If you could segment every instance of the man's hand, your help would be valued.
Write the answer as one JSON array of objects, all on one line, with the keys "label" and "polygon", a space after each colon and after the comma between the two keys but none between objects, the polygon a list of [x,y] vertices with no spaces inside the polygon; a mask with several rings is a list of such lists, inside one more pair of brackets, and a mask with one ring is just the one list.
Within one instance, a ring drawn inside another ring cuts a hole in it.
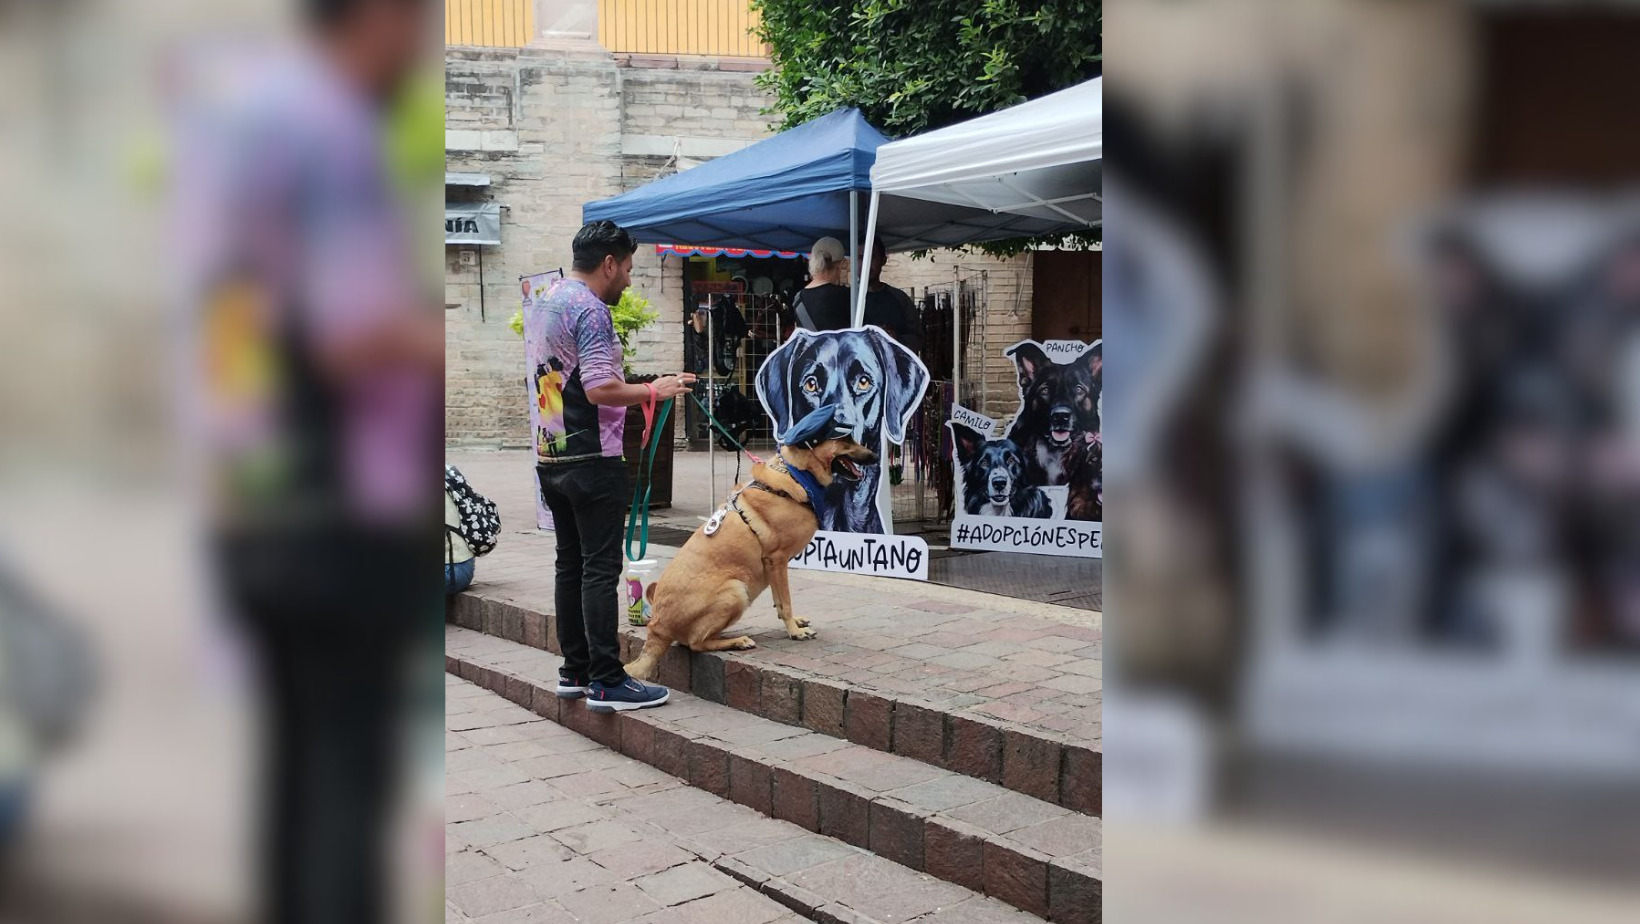
[{"label": "man's hand", "polygon": [[664,401],[690,392],[690,386],[697,381],[697,376],[691,373],[680,373],[676,375],[661,377],[654,382],[658,397]]},{"label": "man's hand", "polygon": [[[605,406],[629,406],[641,404],[649,400],[649,385],[618,382],[609,382],[586,390],[587,398],[594,404]],[[682,373],[659,378],[653,384],[658,400],[668,400],[689,392],[689,387],[698,379],[693,373]]]}]

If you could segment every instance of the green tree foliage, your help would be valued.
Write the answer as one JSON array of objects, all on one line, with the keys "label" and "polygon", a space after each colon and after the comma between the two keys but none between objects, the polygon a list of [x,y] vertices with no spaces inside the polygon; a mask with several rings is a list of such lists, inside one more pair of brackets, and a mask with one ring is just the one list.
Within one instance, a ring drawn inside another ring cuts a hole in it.
[{"label": "green tree foliage", "polygon": [[[770,47],[774,67],[759,76],[760,84],[776,97],[772,112],[783,117],[782,129],[789,129],[841,107],[858,107],[869,122],[892,137],[904,137],[1001,109],[1098,77],[1101,67],[1102,3],[1094,0],[750,0],[761,19],[755,34]],[[1000,254],[1017,253],[1036,240],[989,244],[981,249]],[[1071,245],[1098,240],[1097,232],[1077,236]]]}]

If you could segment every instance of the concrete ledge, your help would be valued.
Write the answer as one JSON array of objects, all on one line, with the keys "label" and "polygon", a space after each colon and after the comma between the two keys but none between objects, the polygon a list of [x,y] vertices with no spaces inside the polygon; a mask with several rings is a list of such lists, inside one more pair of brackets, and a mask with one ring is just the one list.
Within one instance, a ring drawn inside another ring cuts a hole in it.
[{"label": "concrete ledge", "polygon": [[[907,696],[852,687],[847,683],[731,653],[699,653],[674,645],[661,660],[655,682],[765,719],[818,732],[887,753],[904,756],[1092,816],[1101,812],[1102,753],[1088,745],[1056,739],[1041,731],[948,710]],[[447,623],[559,655],[554,618],[495,599],[465,593],[448,599]],[[645,636],[642,629],[622,627],[622,658],[635,658]]]},{"label": "concrete ledge", "polygon": [[612,55],[616,66],[643,69],[658,69],[755,73],[770,69],[771,63],[767,57],[691,55],[661,54],[646,54],[626,52],[617,52]]},{"label": "concrete ledge", "polygon": [[[511,642],[452,629],[446,670],[513,700],[529,703],[533,711],[696,786],[770,816],[869,851],[908,868],[986,895],[1054,922],[1098,922],[1102,890],[1099,821],[993,784],[972,780],[907,757],[885,753],[742,712],[730,706],[679,693],[663,709],[594,714],[579,700],[558,700],[552,693],[558,659]],[[732,864],[722,869],[812,919],[855,920],[849,910],[749,866]],[[505,604],[498,604],[500,624],[509,622]]]},{"label": "concrete ledge", "polygon": [[685,158],[708,159],[736,152],[754,142],[746,139],[733,139],[682,137],[665,135],[623,134],[620,139],[622,156],[633,156],[671,157],[675,151]]}]

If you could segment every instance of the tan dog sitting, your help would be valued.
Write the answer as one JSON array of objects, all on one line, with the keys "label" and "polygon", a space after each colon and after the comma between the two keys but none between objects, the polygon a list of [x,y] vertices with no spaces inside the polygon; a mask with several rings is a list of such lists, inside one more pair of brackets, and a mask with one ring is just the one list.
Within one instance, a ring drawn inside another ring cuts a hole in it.
[{"label": "tan dog sitting", "polygon": [[639,657],[625,667],[630,677],[651,678],[658,660],[674,641],[696,651],[739,650],[755,648],[755,640],[745,635],[726,639],[719,635],[736,623],[765,588],[771,588],[778,615],[792,639],[813,639],[815,631],[793,613],[788,576],[789,560],[808,545],[818,528],[817,505],[825,505],[825,491],[835,481],[853,483],[862,477],[861,465],[876,464],[878,456],[854,440],[849,426],[833,424],[833,405],[819,408],[793,427],[775,458],[751,468],[752,481],[738,487],[721,509],[689,539],[652,589],[648,637]]}]

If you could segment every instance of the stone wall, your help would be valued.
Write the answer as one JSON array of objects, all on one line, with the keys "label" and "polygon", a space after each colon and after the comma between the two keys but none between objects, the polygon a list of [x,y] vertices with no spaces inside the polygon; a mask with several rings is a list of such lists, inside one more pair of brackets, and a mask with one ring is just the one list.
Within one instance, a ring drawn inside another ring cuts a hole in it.
[{"label": "stone wall", "polygon": [[[494,201],[502,205],[502,245],[482,248],[482,300],[479,267],[470,248],[446,247],[447,363],[447,441],[453,445],[528,446],[522,343],[506,324],[519,305],[518,276],[570,266],[570,242],[580,226],[583,203],[629,190],[667,172],[674,156],[695,162],[736,150],[767,133],[767,120],[757,113],[767,102],[746,71],[618,68],[614,57],[590,45],[583,49],[451,49],[446,54],[447,170],[488,174],[490,187],[450,187],[448,198]],[[665,266],[647,246],[635,258],[633,286],[662,311],[663,320],[635,336],[635,372],[660,372],[682,368],[681,263],[674,257]]]},{"label": "stone wall", "polygon": [[[674,169],[732,152],[769,134],[771,119],[759,111],[769,103],[742,61],[705,58],[639,62],[632,56],[612,56],[589,42],[560,48],[446,50],[447,170],[488,174],[490,187],[450,187],[448,199],[493,201],[502,204],[502,245],[482,248],[482,274],[473,248],[446,247],[447,361],[446,437],[450,446],[529,446],[523,344],[506,324],[519,305],[518,276],[570,265],[569,242],[580,226],[583,203],[633,189]],[[989,413],[1006,417],[1017,406],[1012,367],[1000,350],[1030,332],[1031,298],[1028,256],[1004,261],[945,251],[921,262],[897,255],[884,273],[888,282],[920,292],[925,286],[986,272],[991,310],[986,368]],[[682,259],[660,258],[646,245],[634,259],[633,286],[661,312],[661,320],[634,336],[634,371],[660,373],[682,368]]]}]

